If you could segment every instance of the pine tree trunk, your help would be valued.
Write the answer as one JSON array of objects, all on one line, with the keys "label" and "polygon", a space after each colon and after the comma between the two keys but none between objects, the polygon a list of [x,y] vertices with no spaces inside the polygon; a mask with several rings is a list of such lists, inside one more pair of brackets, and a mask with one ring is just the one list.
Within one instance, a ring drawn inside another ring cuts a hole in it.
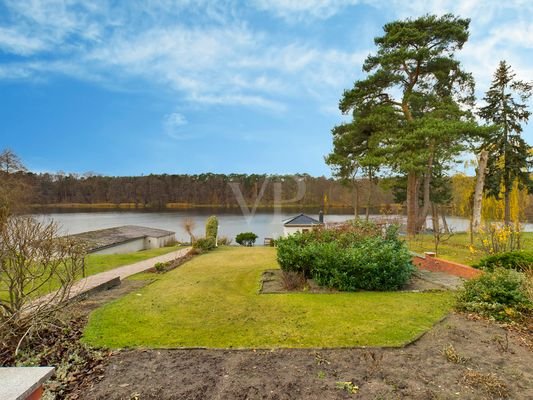
[{"label": "pine tree trunk", "polygon": [[358,211],[359,207],[359,191],[358,184],[354,178],[352,185],[352,202],[354,210],[354,215],[355,219],[358,219],[359,217]]},{"label": "pine tree trunk", "polygon": [[412,237],[416,235],[417,215],[418,193],[418,185],[416,172],[412,171],[408,173],[407,186],[407,232],[408,236]]},{"label": "pine tree trunk", "polygon": [[427,217],[431,206],[430,195],[431,183],[433,162],[434,160],[434,145],[430,143],[430,154],[427,165],[426,170],[424,177],[423,188],[423,207],[421,212],[418,216],[417,227],[417,232],[425,228],[426,222]]},{"label": "pine tree trunk", "polygon": [[369,217],[370,213],[369,211],[371,198],[372,194],[372,173],[373,172],[369,171],[368,176],[368,189],[366,203],[366,215],[365,215],[367,223],[369,221]]},{"label": "pine tree trunk", "polygon": [[439,216],[439,212],[438,207],[436,204],[432,203],[432,224],[433,230],[434,232],[438,232],[440,231]]},{"label": "pine tree trunk", "polygon": [[479,156],[477,174],[476,181],[473,204],[472,225],[472,231],[476,233],[479,229],[481,224],[481,217],[482,205],[483,193],[486,170],[488,159],[488,150],[482,150]]},{"label": "pine tree trunk", "polygon": [[511,224],[511,212],[510,207],[511,209],[510,199],[511,189],[510,184],[506,184],[504,196],[504,222],[506,226],[510,226]]}]

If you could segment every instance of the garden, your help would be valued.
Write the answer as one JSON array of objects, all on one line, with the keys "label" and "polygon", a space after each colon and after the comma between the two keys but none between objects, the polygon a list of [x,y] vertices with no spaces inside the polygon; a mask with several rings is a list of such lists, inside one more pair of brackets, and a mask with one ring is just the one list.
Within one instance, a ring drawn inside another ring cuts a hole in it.
[{"label": "garden", "polygon": [[267,269],[277,268],[276,249],[268,247],[222,247],[214,251],[195,258],[177,269],[162,275],[153,283],[97,310],[91,315],[84,337],[85,342],[92,345],[117,348],[126,347],[178,347],[243,348],[386,346],[401,346],[428,330],[451,309],[452,295],[447,292],[414,293],[398,292],[372,292],[368,291],[352,293],[316,294],[306,292],[273,295],[259,294],[261,273]]}]

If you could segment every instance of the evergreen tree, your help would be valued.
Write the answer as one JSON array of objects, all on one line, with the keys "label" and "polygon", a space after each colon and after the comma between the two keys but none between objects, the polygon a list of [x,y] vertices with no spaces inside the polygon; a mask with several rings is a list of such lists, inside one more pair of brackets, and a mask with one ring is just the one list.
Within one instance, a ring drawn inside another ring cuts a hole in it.
[{"label": "evergreen tree", "polygon": [[533,164],[532,147],[526,143],[521,136],[523,123],[527,123],[531,113],[528,109],[526,102],[530,97],[533,89],[531,84],[526,82],[515,79],[515,74],[505,60],[501,61],[496,71],[491,85],[484,98],[486,105],[480,109],[479,115],[488,122],[495,125],[497,129],[491,132],[485,142],[485,147],[490,148],[490,155],[487,168],[486,191],[491,196],[499,198],[502,187],[504,196],[504,223],[509,226],[511,219],[510,196],[514,181],[517,180],[520,188],[526,187],[531,192],[532,184],[529,172]]},{"label": "evergreen tree", "polygon": [[351,187],[353,197],[352,201],[355,217],[358,218],[359,200],[361,185],[360,177],[363,176],[367,178],[368,182],[367,188],[368,194],[366,207],[368,216],[372,182],[376,180],[377,173],[383,161],[375,139],[376,127],[372,120],[372,110],[368,109],[354,112],[354,121],[336,126],[332,129],[333,141],[333,151],[325,157],[325,162],[333,169],[333,175],[339,179],[341,183]]},{"label": "evergreen tree", "polygon": [[[430,197],[432,170],[437,163],[443,165],[463,150],[465,141],[477,128],[468,110],[473,104],[474,81],[471,75],[463,71],[459,62],[454,57],[455,51],[460,50],[468,38],[468,29],[470,21],[448,14],[441,17],[429,15],[414,19],[389,23],[384,26],[385,35],[374,40],[378,50],[376,55],[368,56],[362,69],[369,74],[365,79],[355,82],[353,89],[345,91],[340,103],[340,110],[345,113],[360,109],[380,109],[380,114],[373,113],[379,135],[379,146],[386,156],[388,166],[394,171],[407,175],[407,233],[413,235],[425,219],[430,207]],[[423,210],[419,210],[418,192],[421,187],[423,191]],[[354,111],[354,118],[359,117]]]}]

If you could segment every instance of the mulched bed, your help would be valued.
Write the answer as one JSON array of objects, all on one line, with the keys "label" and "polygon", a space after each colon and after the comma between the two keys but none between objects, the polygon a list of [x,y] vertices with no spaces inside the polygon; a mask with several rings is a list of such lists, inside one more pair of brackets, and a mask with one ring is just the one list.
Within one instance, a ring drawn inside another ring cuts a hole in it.
[{"label": "mulched bed", "polygon": [[[307,285],[302,289],[290,291],[284,288],[281,277],[282,271],[279,269],[271,269],[264,272],[261,277],[261,284],[259,292],[263,294],[276,293],[306,292],[313,293],[333,293],[337,292],[336,290],[322,287],[318,285],[311,279],[307,279]],[[417,292],[439,290],[447,290],[442,286],[424,279],[422,279],[415,274],[410,280],[402,289],[404,291],[410,291]]]}]

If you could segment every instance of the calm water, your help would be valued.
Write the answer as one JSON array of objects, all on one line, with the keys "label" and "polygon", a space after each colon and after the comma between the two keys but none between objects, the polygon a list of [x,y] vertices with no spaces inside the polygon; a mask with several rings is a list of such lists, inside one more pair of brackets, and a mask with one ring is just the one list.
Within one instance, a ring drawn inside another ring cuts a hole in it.
[{"label": "calm water", "polygon": [[[219,234],[233,238],[240,232],[251,231],[259,236],[258,243],[262,243],[265,237],[277,237],[283,234],[282,221],[298,214],[298,212],[258,212],[254,215],[246,216],[239,212],[229,212],[225,210],[181,210],[179,211],[153,212],[125,211],[86,212],[69,212],[42,214],[38,216],[46,220],[52,219],[59,223],[64,234],[69,234],[124,225],[138,225],[175,231],[178,240],[185,241],[189,239],[183,228],[183,221],[187,218],[192,219],[196,225],[194,232],[198,236],[204,236],[205,221],[209,215],[217,215],[219,222]],[[467,219],[452,217],[447,217],[448,224],[456,232],[467,231],[469,223]],[[339,213],[325,215],[325,222],[339,222],[354,218],[352,214]],[[529,223],[524,225],[524,230],[533,232],[533,224]],[[307,214],[318,219],[318,216],[311,213]],[[372,218],[384,218],[380,215],[376,215]],[[397,218],[391,215],[390,219]]]}]

